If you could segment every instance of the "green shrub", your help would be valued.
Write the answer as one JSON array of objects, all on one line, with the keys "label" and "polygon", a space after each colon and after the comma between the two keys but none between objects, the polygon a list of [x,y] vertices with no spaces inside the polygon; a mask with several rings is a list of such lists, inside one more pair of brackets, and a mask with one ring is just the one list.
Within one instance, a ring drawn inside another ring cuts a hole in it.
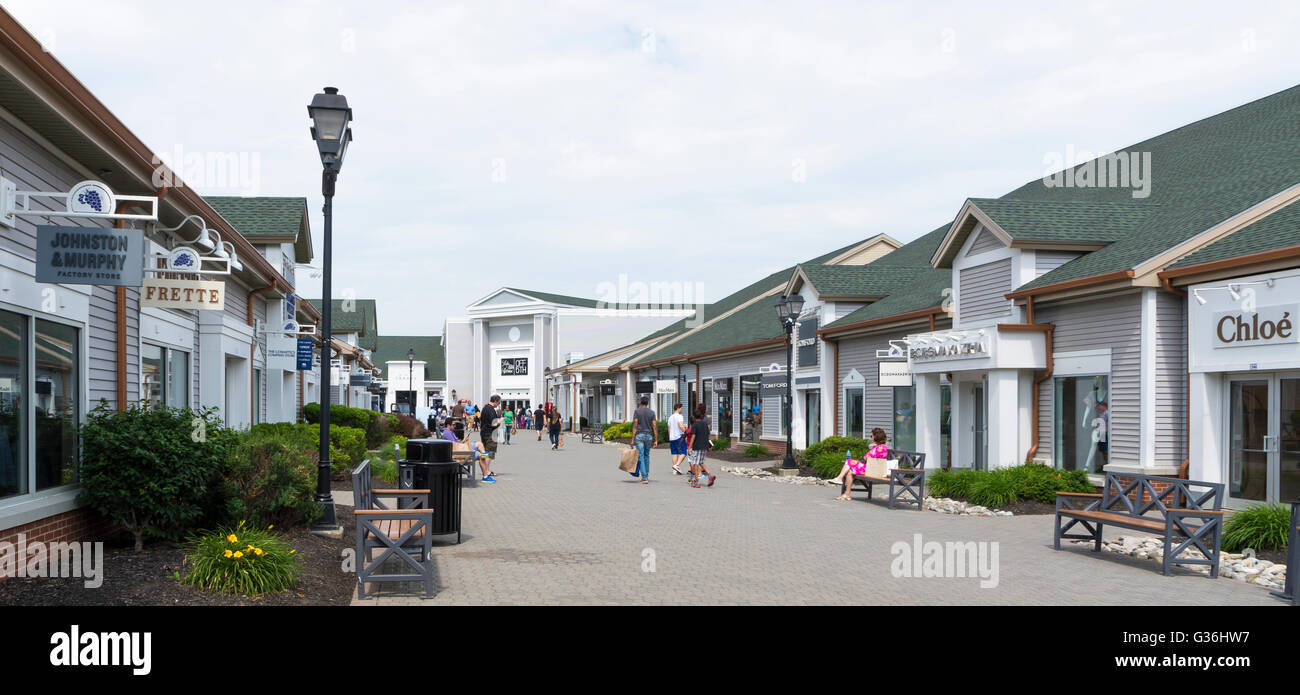
[{"label": "green shrub", "polygon": [[426,438],[433,435],[422,422],[415,418],[407,415],[398,415],[399,423],[396,433],[408,438]]},{"label": "green shrub", "polygon": [[239,525],[191,537],[186,560],[190,569],[181,581],[204,590],[236,593],[251,596],[280,592],[291,588],[297,579],[299,568],[295,550],[268,528],[250,527],[241,521]]},{"label": "green shrub", "polygon": [[614,423],[609,425],[604,429],[603,433],[604,439],[611,439],[630,438],[632,435],[634,423],[629,421],[629,422]]},{"label": "green shrub", "polygon": [[[335,426],[351,427],[362,430],[365,434],[366,445],[370,448],[378,447],[384,443],[391,434],[399,430],[400,424],[396,416],[367,409],[350,407],[341,405],[330,405],[330,419],[331,429]],[[310,403],[303,406],[303,418],[310,424],[319,424],[320,407],[318,403]]]},{"label": "green shrub", "polygon": [[270,426],[259,425],[240,435],[239,440],[230,450],[221,473],[221,493],[225,501],[223,520],[250,519],[255,526],[305,524],[313,523],[321,511],[314,499],[319,458],[318,433],[309,431],[313,426],[276,423]]},{"label": "green shrub", "polygon": [[749,458],[764,458],[770,455],[769,449],[761,444],[753,444],[745,448],[743,455]]},{"label": "green shrub", "polygon": [[846,452],[852,452],[852,457],[861,461],[872,444],[868,440],[849,437],[830,437],[812,445],[803,451],[804,459],[804,464],[814,469],[820,477],[827,478],[837,476],[842,469],[846,456]]},{"label": "green shrub", "polygon": [[712,441],[714,449],[719,450],[726,450],[730,449],[732,442],[729,437],[720,437],[713,440]]},{"label": "green shrub", "polygon": [[1043,464],[1027,463],[1022,465],[990,470],[956,469],[946,471],[934,470],[927,473],[926,482],[928,492],[931,496],[966,500],[970,503],[988,507],[998,507],[1024,500],[1034,500],[1046,503],[1054,503],[1057,492],[1092,492],[1094,488],[1083,471],[1062,471]]},{"label": "green shrub", "polygon": [[656,421],[656,427],[658,434],[658,441],[663,442],[667,442],[669,437],[668,426],[666,420]]},{"label": "green shrub", "polygon": [[[356,428],[343,426],[335,426],[331,424],[330,430],[331,450],[331,474],[334,479],[339,480],[346,479],[350,474],[351,470],[358,466],[365,458],[366,454],[365,431]],[[333,454],[336,446],[342,457],[337,457]]]},{"label": "green shrub", "polygon": [[146,537],[178,538],[204,516],[207,507],[219,504],[210,490],[235,439],[235,433],[225,427],[212,408],[199,411],[163,407],[149,408],[134,404],[123,410],[112,410],[103,399],[88,415],[80,431],[82,449],[80,502],[135,535],[135,550],[141,550]]},{"label": "green shrub", "polygon": [[584,416],[580,416],[580,427],[584,429],[590,427],[588,418]]},{"label": "green shrub", "polygon": [[1290,519],[1290,511],[1288,506],[1276,503],[1256,504],[1232,513],[1224,524],[1222,548],[1230,552],[1238,552],[1246,548],[1257,550],[1281,550],[1287,547]]}]

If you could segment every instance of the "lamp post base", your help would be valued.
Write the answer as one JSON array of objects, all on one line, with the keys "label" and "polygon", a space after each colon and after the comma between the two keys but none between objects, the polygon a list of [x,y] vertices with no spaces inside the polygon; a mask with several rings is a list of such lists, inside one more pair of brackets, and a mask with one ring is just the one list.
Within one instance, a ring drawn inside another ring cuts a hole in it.
[{"label": "lamp post base", "polygon": [[322,514],[310,529],[313,534],[334,539],[340,539],[342,536],[342,527],[338,524],[332,497],[319,503],[323,506]]},{"label": "lamp post base", "polygon": [[782,467],[778,469],[778,477],[793,477],[799,475],[799,470],[796,468],[788,468]]}]

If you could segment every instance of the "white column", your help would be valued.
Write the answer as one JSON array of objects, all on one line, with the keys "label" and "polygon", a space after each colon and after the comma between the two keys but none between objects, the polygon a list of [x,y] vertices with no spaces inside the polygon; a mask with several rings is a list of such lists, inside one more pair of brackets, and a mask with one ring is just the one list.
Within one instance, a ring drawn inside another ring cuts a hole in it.
[{"label": "white column", "polygon": [[1188,478],[1195,480],[1226,483],[1224,464],[1229,443],[1226,438],[1224,429],[1225,389],[1223,377],[1217,373],[1191,373],[1190,378],[1190,410],[1189,414],[1190,432]]},{"label": "white column", "polygon": [[1019,372],[1013,369],[999,369],[988,372],[988,465],[990,469],[1017,465],[1024,461],[1018,460],[1024,455],[1018,448],[1020,443],[1019,428],[1020,421],[1019,412]]},{"label": "white column", "polygon": [[1156,357],[1157,337],[1156,319],[1157,315],[1157,288],[1145,288],[1141,296],[1140,356],[1140,464],[1144,469],[1154,467],[1156,463],[1156,438],[1155,434],[1157,399]]},{"label": "white column", "polygon": [[941,417],[940,386],[940,376],[936,373],[915,375],[916,401],[916,426],[917,450],[926,455],[926,469],[937,470],[942,465],[939,460],[940,450],[940,421]]}]

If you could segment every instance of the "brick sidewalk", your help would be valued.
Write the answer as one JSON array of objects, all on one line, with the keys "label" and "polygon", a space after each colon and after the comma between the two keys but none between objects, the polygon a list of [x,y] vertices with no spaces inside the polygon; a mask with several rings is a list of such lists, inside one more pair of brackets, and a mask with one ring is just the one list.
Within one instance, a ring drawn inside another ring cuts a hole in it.
[{"label": "brick sidewalk", "polygon": [[[653,604],[877,604],[886,602],[1007,605],[1124,604],[1239,604],[1284,605],[1263,588],[1197,576],[1189,571],[1163,578],[1158,563],[1107,554],[1097,555],[1077,546],[1053,551],[1051,516],[976,518],[887,508],[867,501],[835,502],[833,487],[795,486],[722,474],[713,488],[691,489],[682,476],[672,476],[666,446],[652,451],[651,484],[642,485],[616,468],[618,453],[613,445],[583,444],[573,435],[562,452],[524,436],[500,450],[498,484],[464,489],[463,543],[434,543],[437,594],[424,601],[416,585],[376,584],[375,599],[352,605]],[[979,577],[913,578],[892,576],[894,542],[912,543],[916,532],[926,541],[998,542],[998,586],[981,589]],[[655,572],[642,571],[651,558]]]}]

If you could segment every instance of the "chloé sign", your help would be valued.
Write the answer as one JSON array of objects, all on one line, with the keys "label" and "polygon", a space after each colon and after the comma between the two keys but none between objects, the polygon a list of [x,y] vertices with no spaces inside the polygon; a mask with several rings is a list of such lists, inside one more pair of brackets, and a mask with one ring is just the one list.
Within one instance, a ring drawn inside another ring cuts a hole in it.
[{"label": "chlo\u00e9 sign", "polygon": [[1214,315],[1214,348],[1223,348],[1300,342],[1300,336],[1294,324],[1300,305],[1296,304],[1257,307],[1254,313],[1242,311],[1219,313]]}]

